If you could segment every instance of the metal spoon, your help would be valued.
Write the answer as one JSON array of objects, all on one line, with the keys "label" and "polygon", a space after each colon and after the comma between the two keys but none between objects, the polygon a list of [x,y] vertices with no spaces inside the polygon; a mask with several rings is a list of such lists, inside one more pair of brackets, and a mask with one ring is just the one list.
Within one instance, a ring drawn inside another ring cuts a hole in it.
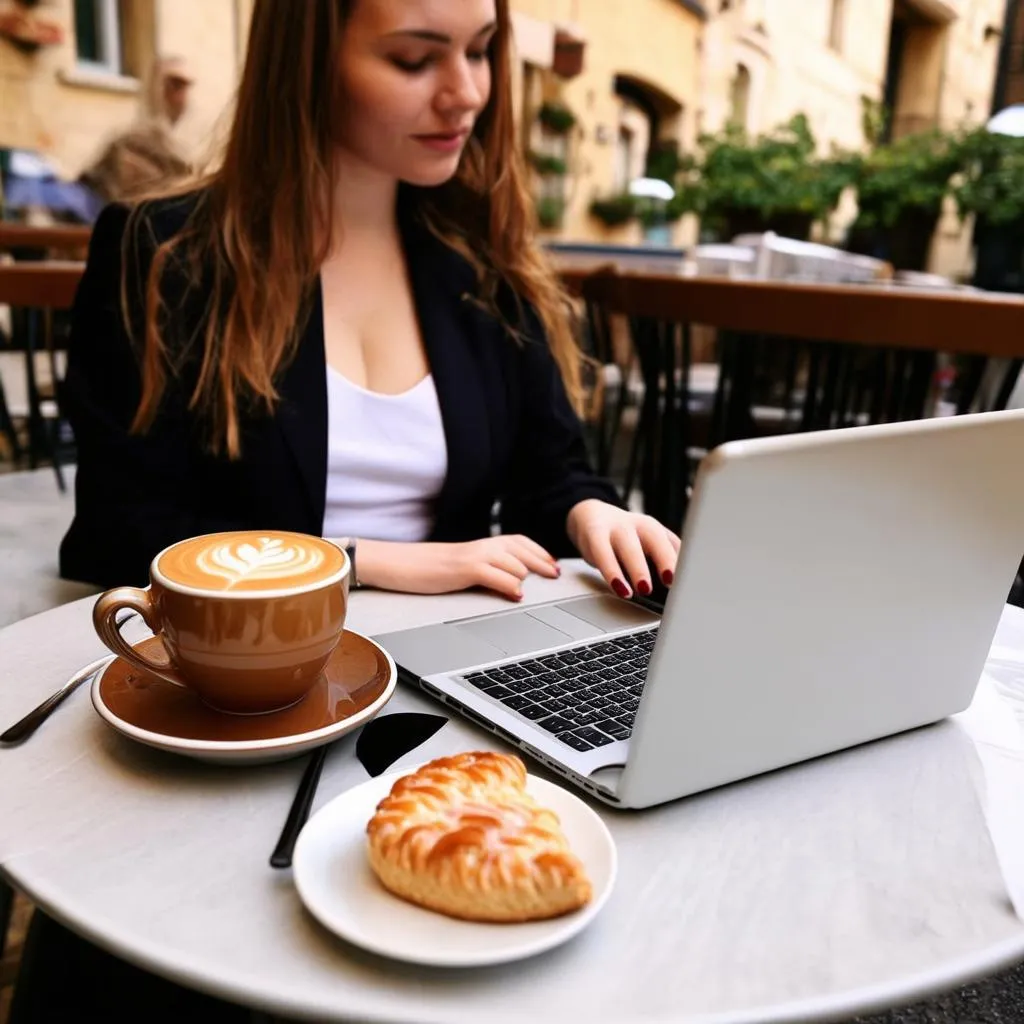
[{"label": "metal spoon", "polygon": [[0,744],[13,745],[28,739],[62,702],[68,698],[77,688],[90,679],[112,658],[108,655],[95,661],[78,672],[63,686],[12,726],[0,735]]}]

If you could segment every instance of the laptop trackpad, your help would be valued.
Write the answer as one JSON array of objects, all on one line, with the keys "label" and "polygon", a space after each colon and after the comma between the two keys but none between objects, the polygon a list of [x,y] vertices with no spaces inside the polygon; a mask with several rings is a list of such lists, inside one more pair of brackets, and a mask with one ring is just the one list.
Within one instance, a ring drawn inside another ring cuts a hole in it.
[{"label": "laptop trackpad", "polygon": [[608,595],[567,599],[557,603],[405,630],[374,636],[401,667],[419,677],[468,668],[472,666],[535,653],[577,641],[603,636],[605,632],[641,626],[658,621],[658,615]]},{"label": "laptop trackpad", "polygon": [[495,617],[463,622],[452,627],[459,632],[492,645],[507,655],[513,656],[528,654],[564,644],[571,639],[566,633],[543,622],[525,612],[501,615]]},{"label": "laptop trackpad", "polygon": [[403,630],[374,637],[404,669],[420,677],[437,673],[464,669],[478,664],[502,660],[508,656],[527,654],[569,642],[574,637],[535,618],[524,611]]}]

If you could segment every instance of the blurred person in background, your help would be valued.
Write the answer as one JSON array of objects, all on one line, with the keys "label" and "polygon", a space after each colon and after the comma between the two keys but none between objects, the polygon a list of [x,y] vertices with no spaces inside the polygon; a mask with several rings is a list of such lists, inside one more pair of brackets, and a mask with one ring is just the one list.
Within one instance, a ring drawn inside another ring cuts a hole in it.
[{"label": "blurred person in background", "polygon": [[175,136],[174,129],[186,112],[193,79],[183,59],[179,57],[163,57],[157,59],[150,71],[143,93],[139,115],[134,123],[108,143],[97,160],[78,179],[90,188],[105,202],[129,201],[171,188],[189,177],[192,169]]}]

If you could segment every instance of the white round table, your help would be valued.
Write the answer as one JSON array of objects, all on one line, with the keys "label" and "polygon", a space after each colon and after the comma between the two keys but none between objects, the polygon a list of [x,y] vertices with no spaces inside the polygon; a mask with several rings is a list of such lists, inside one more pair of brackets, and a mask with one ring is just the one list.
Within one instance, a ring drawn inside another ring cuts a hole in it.
[{"label": "white round table", "polygon": [[[723,1022],[831,1019],[896,1006],[1024,960],[1024,925],[1013,912],[985,816],[986,770],[969,723],[959,718],[642,813],[600,809],[619,845],[620,877],[607,907],[580,937],[540,958],[499,968],[431,971],[381,959],[348,946],[324,930],[302,909],[289,873],[267,866],[304,765],[304,759],[250,768],[207,766],[138,746],[111,731],[94,713],[84,687],[25,745],[0,751],[0,866],[7,878],[61,923],[125,959],[198,989],[280,1015],[330,1020],[446,1022],[680,1021]],[[90,601],[78,601],[0,631],[0,728],[12,722],[103,650],[91,629]],[[353,598],[349,624],[369,634],[505,607],[482,593],[429,598],[359,592]],[[396,768],[461,749],[496,746],[497,740],[454,718]],[[316,806],[365,777],[348,736],[330,751]],[[1024,613],[1008,607],[995,640],[1009,684],[1024,676]],[[563,598],[594,587],[593,576],[577,562],[557,581],[528,580],[527,603]],[[386,710],[444,710],[402,686]],[[1014,709],[1001,701],[1013,732]]]}]

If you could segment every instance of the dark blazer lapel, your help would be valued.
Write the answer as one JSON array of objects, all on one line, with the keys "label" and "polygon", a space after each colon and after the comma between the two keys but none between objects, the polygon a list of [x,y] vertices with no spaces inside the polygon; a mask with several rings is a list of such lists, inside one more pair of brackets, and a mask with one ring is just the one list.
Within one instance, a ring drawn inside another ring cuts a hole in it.
[{"label": "dark blazer lapel", "polygon": [[[438,396],[447,447],[448,469],[435,509],[435,522],[441,529],[434,539],[443,540],[444,524],[461,520],[457,511],[474,487],[487,481],[491,468],[490,417],[477,349],[502,330],[495,319],[472,303],[476,276],[469,263],[419,224],[402,217],[402,229],[408,274],[426,351]],[[322,292],[318,277],[309,317],[295,356],[279,383],[281,403],[278,421],[303,483],[311,520],[317,533],[322,530],[326,498],[328,416]]]},{"label": "dark blazer lapel", "polygon": [[322,292],[318,277],[308,319],[293,360],[286,369],[278,385],[281,401],[278,421],[288,447],[295,460],[304,488],[310,515],[311,531],[318,534],[322,531],[326,498],[328,413],[327,402],[326,361],[324,344]]},{"label": "dark blazer lapel", "polygon": [[486,400],[477,347],[488,342],[489,333],[497,329],[497,323],[470,301],[475,289],[475,273],[469,263],[419,224],[404,218],[402,226],[408,272],[421,330],[439,401],[447,447],[448,471],[435,508],[434,540],[445,541],[445,524],[460,521],[457,511],[470,494],[470,488],[487,480],[491,466],[490,418]]}]

